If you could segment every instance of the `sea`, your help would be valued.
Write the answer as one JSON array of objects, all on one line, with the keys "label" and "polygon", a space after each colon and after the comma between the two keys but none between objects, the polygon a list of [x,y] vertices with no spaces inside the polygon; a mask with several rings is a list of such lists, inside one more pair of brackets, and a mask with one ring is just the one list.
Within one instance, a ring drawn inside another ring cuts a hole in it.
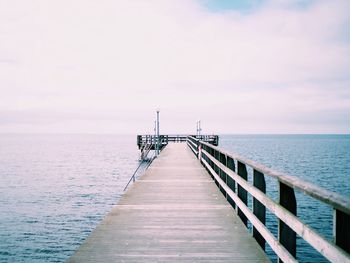
[{"label": "sea", "polygon": [[[123,195],[125,186],[139,164],[139,152],[136,145],[136,135],[107,135],[21,134],[0,134],[0,262],[34,262],[38,263],[55,262],[65,262],[84,241]],[[294,175],[330,190],[350,197],[350,135],[220,135],[219,147],[239,154],[279,171]],[[332,241],[332,227],[333,213],[331,208],[296,191],[298,214],[303,221]],[[321,255],[299,238],[297,259],[301,262],[328,262]],[[273,178],[266,178],[267,194],[272,198],[278,201],[278,184]],[[277,236],[277,221],[271,213],[267,213],[267,227]],[[277,258],[268,246],[266,252],[274,262]],[[137,176],[142,176],[143,166]],[[247,171],[251,181],[251,171]],[[253,203],[250,197],[248,206]]]}]

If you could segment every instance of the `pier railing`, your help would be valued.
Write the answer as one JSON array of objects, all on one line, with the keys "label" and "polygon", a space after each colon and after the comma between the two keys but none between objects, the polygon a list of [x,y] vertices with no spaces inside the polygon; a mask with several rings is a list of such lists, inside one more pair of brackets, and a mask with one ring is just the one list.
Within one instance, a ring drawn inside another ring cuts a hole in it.
[{"label": "pier railing", "polygon": [[198,159],[199,143],[200,140],[192,136],[188,136],[187,141],[188,146],[189,146],[192,151],[197,157]]},{"label": "pier railing", "polygon": [[[350,262],[350,199],[293,176],[281,173],[239,155],[230,153],[210,144],[193,137],[187,137],[187,144],[212,176],[220,189],[246,226],[249,220],[253,227],[253,236],[264,250],[266,241],[282,262],[296,262],[296,235],[298,235],[331,262]],[[295,197],[296,190],[332,207],[334,211],[333,222],[333,228],[334,242],[328,240],[298,218],[296,214],[297,208],[297,201]],[[279,186],[279,202],[275,201],[266,195],[265,175],[277,179]],[[266,226],[266,208],[279,219],[277,239]],[[247,166],[253,170],[253,182],[249,184]],[[253,206],[252,211],[248,206],[248,193],[253,199]]]},{"label": "pier railing", "polygon": [[[170,142],[186,142],[188,137],[193,137],[217,146],[218,145],[219,137],[218,135],[191,135],[193,136],[185,135],[159,135],[159,144],[161,148],[165,146]],[[143,148],[146,144],[151,144],[153,148],[154,146],[158,141],[158,136],[154,135],[137,135],[137,144],[139,149]]]}]

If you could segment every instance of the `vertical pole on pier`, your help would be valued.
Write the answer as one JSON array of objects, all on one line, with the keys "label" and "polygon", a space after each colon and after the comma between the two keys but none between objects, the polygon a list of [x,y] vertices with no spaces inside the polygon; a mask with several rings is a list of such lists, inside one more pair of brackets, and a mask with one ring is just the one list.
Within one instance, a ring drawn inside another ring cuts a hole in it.
[{"label": "vertical pole on pier", "polygon": [[349,239],[350,241],[350,215],[343,212],[335,208],[334,213],[334,234],[335,244],[347,252],[350,253],[350,244]]},{"label": "vertical pole on pier", "polygon": [[156,143],[157,143],[156,139],[157,135],[157,122],[155,119],[154,124],[154,143],[151,139],[151,145],[153,144],[155,152],[155,156],[157,156],[157,148]]},{"label": "vertical pole on pier", "polygon": [[157,109],[157,141],[156,150],[158,156],[159,154],[160,147],[160,143],[159,128],[159,109]]},{"label": "vertical pole on pier", "polygon": [[[241,161],[237,161],[237,172],[239,176],[245,180],[249,179],[248,178],[248,176],[246,166],[245,164],[240,162]],[[248,201],[247,191],[242,187],[238,184],[238,196],[242,201],[246,206]],[[247,218],[243,212],[238,208],[237,213],[238,215],[246,226],[247,226]]]},{"label": "vertical pole on pier", "polygon": [[[212,151],[211,155],[217,160],[219,160],[219,152],[216,150],[212,148],[211,147]],[[212,161],[212,167],[214,171],[218,176],[219,174],[219,168],[214,161],[213,163]],[[221,190],[222,188],[217,180],[215,178],[215,182],[221,192]]]},{"label": "vertical pole on pier", "polygon": [[[227,164],[227,159],[225,154],[220,152],[219,155],[219,162],[223,164],[226,168]],[[220,169],[219,171],[219,175],[221,179],[225,182],[225,185],[227,185],[227,175],[224,171],[219,168]],[[227,195],[226,191],[222,188],[220,189],[224,196],[227,198],[228,195]]]},{"label": "vertical pole on pier", "polygon": [[[265,226],[266,218],[266,209],[264,205],[259,201],[255,198],[253,198],[253,211],[254,215],[260,220],[261,224],[262,222]],[[266,194],[266,185],[265,181],[264,174],[254,169],[253,174],[253,185],[265,194]],[[253,236],[256,240],[263,250],[265,250],[265,240],[256,228],[253,225]]]},{"label": "vertical pole on pier", "polygon": [[[234,192],[236,192],[235,181],[229,176],[227,176],[227,184],[230,189]],[[235,163],[233,159],[231,157],[227,156],[227,167],[234,172],[235,172]],[[235,203],[232,198],[228,195],[227,194],[227,199],[228,201],[235,210],[236,208],[236,207]]]},{"label": "vertical pole on pier", "polygon": [[199,120],[198,123],[198,135],[200,138],[201,132],[201,120]]},{"label": "vertical pole on pier", "polygon": [[198,140],[201,134],[201,120],[198,120],[196,123],[196,134]]},{"label": "vertical pole on pier", "polygon": [[[296,257],[296,233],[286,224],[281,220],[279,220],[279,226],[278,230],[279,237],[279,241],[288,251],[292,256]],[[294,189],[289,186],[286,185],[281,182],[279,182],[279,201],[280,205],[287,209],[290,212],[295,215],[297,214],[297,207]],[[279,258],[279,262],[283,262],[280,260]]]}]

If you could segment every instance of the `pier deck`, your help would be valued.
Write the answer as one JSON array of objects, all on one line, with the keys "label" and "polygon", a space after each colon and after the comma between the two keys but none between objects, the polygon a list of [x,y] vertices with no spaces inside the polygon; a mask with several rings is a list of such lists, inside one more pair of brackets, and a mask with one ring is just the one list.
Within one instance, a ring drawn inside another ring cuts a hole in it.
[{"label": "pier deck", "polygon": [[67,262],[228,262],[269,262],[267,257],[254,239],[250,235],[242,222],[235,213],[215,184],[211,177],[199,162],[185,143],[170,143],[154,161],[143,176],[134,184],[130,188],[119,202],[70,259]]}]

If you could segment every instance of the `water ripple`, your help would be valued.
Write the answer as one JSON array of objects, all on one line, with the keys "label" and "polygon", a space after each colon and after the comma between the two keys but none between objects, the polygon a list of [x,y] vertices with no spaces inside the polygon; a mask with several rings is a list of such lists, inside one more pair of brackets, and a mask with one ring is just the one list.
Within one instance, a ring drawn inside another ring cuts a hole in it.
[{"label": "water ripple", "polygon": [[[138,153],[134,136],[68,135],[0,135],[0,262],[64,262],[77,248],[118,201],[123,193],[123,189],[138,164]],[[343,182],[349,182],[350,158],[350,136],[341,137],[330,136],[221,136],[221,146],[231,151],[235,151],[273,168],[299,176],[327,188],[349,195],[350,185]],[[321,232],[329,239],[332,235],[331,222],[332,212],[329,207],[319,205],[314,200],[306,198],[297,192],[298,206],[298,213],[305,222]],[[301,240],[297,240],[301,247],[298,255],[301,262],[326,262]],[[278,190],[277,183],[267,177],[268,195],[277,200]],[[277,220],[267,212],[267,226],[277,237]]]},{"label": "water ripple", "polygon": [[79,135],[49,135],[45,136],[33,135],[2,135],[0,141],[0,262],[64,262],[86,238],[121,196],[123,188],[132,173],[137,166],[138,153],[134,137]]}]

